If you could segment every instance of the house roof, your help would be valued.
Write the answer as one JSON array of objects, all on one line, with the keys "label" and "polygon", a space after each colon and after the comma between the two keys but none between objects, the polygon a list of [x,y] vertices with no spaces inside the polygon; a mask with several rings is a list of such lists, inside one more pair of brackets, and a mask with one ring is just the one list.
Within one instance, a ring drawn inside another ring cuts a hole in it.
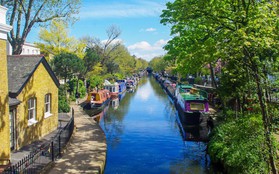
[{"label": "house roof", "polygon": [[9,97],[9,106],[15,106],[21,103],[21,101],[17,100],[19,99]]},{"label": "house roof", "polygon": [[11,97],[16,97],[22,90],[33,74],[36,70],[38,66],[42,63],[51,77],[55,83],[59,88],[59,82],[58,80],[51,69],[45,58],[41,55],[13,55],[11,56],[7,56],[8,64],[8,77],[9,89],[9,93]]}]

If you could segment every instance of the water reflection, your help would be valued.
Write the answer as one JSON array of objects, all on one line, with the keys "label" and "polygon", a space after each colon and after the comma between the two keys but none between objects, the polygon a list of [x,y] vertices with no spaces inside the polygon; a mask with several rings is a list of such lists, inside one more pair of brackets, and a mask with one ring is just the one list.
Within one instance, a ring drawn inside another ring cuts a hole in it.
[{"label": "water reflection", "polygon": [[[157,82],[152,78],[143,78],[133,93],[127,92],[124,98],[120,101],[117,109],[114,109],[115,104],[111,105],[100,120],[100,125],[106,134],[108,147],[105,173],[166,173],[207,173],[207,158],[205,158],[205,144],[200,142],[186,141],[187,134],[191,132],[191,136],[196,137],[197,135],[182,126],[177,121],[179,117],[173,104]],[[180,132],[185,132],[184,134]]]}]

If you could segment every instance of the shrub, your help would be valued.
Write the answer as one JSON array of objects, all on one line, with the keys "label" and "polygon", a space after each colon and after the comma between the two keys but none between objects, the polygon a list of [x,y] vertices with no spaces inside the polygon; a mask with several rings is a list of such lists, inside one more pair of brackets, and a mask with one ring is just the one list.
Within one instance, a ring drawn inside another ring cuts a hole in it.
[{"label": "shrub", "polygon": [[249,114],[235,119],[226,119],[226,122],[215,128],[210,141],[208,145],[208,149],[210,157],[213,162],[221,162],[224,166],[228,173],[268,173],[268,167],[266,162],[268,158],[268,153],[266,149],[265,142],[263,126],[262,120],[260,115],[253,114]]}]

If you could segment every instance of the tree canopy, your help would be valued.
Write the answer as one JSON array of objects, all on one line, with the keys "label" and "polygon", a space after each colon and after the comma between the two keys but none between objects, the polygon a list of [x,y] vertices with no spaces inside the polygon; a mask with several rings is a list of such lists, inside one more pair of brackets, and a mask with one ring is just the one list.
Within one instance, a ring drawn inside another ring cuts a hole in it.
[{"label": "tree canopy", "polygon": [[[272,114],[268,112],[269,102],[268,92],[270,91],[268,74],[272,74],[272,70],[278,69],[278,30],[279,23],[278,14],[278,1],[274,0],[253,1],[217,0],[203,0],[199,1],[185,0],[174,0],[176,1],[167,3],[167,8],[161,16],[161,23],[167,25],[171,25],[171,33],[173,37],[165,47],[168,53],[170,59],[175,59],[176,63],[176,69],[180,72],[193,73],[201,71],[201,68],[208,64],[210,65],[212,77],[214,80],[213,67],[220,59],[223,63],[222,70],[220,73],[221,79],[220,91],[228,90],[231,96],[235,97],[236,101],[244,106],[248,97],[256,97],[257,105],[262,116],[266,146],[268,150],[269,162],[273,173],[278,173],[274,161],[275,150],[272,145],[270,135]],[[239,106],[236,112],[243,112]]]},{"label": "tree canopy", "polygon": [[8,39],[13,49],[12,54],[16,55],[22,53],[22,47],[28,35],[34,26],[38,25],[42,25],[54,19],[63,19],[66,21],[73,21],[74,18],[73,15],[79,13],[79,8],[80,0],[61,0],[57,1],[49,0],[24,0],[26,1],[18,0],[9,0],[11,1],[2,0],[0,3],[9,9],[7,15],[7,20],[9,25],[13,26],[13,28],[8,35]]}]

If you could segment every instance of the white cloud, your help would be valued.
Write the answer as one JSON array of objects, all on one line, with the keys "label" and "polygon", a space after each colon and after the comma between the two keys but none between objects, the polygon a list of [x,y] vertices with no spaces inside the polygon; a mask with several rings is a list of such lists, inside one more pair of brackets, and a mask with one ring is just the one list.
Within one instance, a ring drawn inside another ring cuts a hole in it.
[{"label": "white cloud", "polygon": [[150,61],[152,58],[166,54],[163,48],[167,42],[167,40],[165,40],[161,39],[153,44],[151,44],[146,41],[144,41],[138,42],[132,45],[128,46],[128,51],[129,49],[130,53],[140,58],[142,58],[148,61]]},{"label": "white cloud", "polygon": [[[119,43],[123,44],[123,40],[121,39],[116,39],[112,41],[111,44],[115,44]],[[108,41],[107,38],[106,40],[102,40],[101,43],[104,44]]]},{"label": "white cloud", "polygon": [[144,31],[151,32],[156,31],[156,28],[148,28]]},{"label": "white cloud", "polygon": [[134,1],[134,3],[129,2],[125,3],[115,3],[117,2],[110,4],[100,4],[102,3],[96,4],[96,3],[92,5],[84,7],[82,7],[79,16],[81,18],[109,18],[124,17],[128,17],[157,16],[161,14],[161,12],[164,8],[164,4],[153,2],[146,1],[140,0],[142,1]]}]

